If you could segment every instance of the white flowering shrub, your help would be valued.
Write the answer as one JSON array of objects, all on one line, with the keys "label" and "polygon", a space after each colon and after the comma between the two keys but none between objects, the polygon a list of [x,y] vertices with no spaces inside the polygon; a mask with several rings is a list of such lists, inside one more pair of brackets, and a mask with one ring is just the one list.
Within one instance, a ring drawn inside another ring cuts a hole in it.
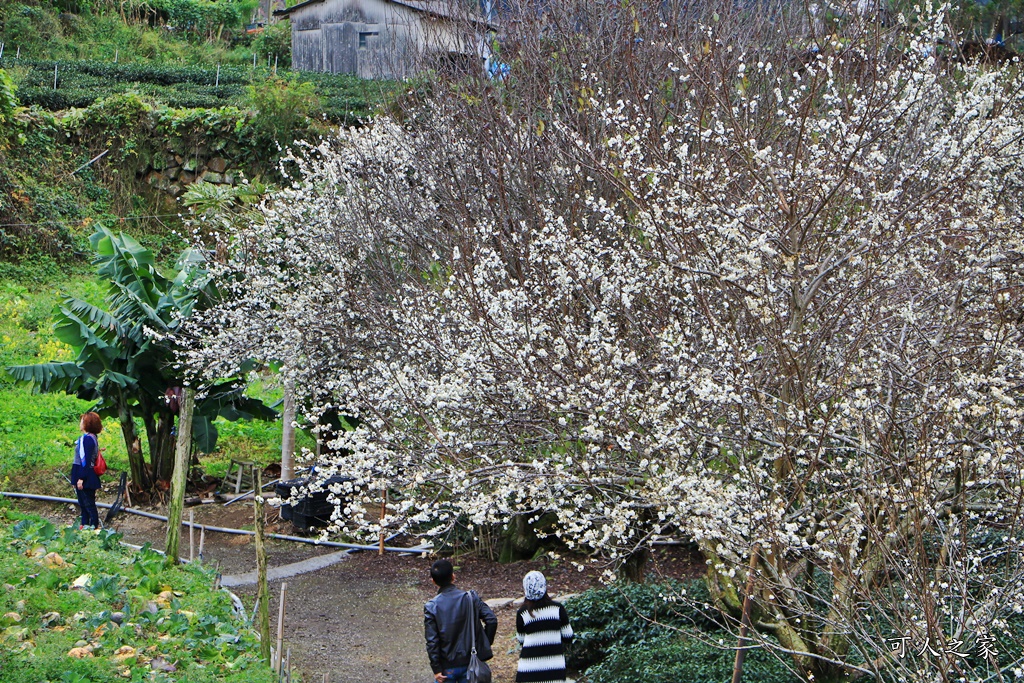
[{"label": "white flowering shrub", "polygon": [[[1024,104],[1017,65],[956,64],[936,56],[943,16],[901,17],[894,29],[852,16],[841,32],[820,37],[816,18],[772,17],[749,30],[747,17],[711,13],[665,21],[666,6],[617,11],[555,4],[541,32],[529,20],[508,31],[506,81],[439,83],[433,96],[293,156],[297,180],[262,206],[262,218],[234,234],[234,256],[224,275],[235,296],[202,320],[204,341],[187,362],[221,376],[249,357],[280,361],[305,394],[311,422],[331,411],[347,416],[347,429],[332,431],[317,464],[320,475],[345,474],[334,528],[368,534],[405,529],[440,535],[460,520],[480,526],[549,515],[561,540],[615,562],[634,557],[662,537],[694,539],[708,562],[708,585],[720,609],[737,622],[749,580],[755,642],[777,649],[806,679],[987,680],[1022,667],[1020,647],[1004,647],[1024,608],[1021,433]],[[395,493],[380,519],[380,490]],[[777,29],[783,20],[806,41]]]}]

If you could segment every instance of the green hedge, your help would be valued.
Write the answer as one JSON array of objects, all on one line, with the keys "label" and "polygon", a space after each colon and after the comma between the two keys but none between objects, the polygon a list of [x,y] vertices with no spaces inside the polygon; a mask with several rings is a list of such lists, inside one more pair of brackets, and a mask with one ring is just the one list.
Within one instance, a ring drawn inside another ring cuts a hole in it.
[{"label": "green hedge", "polygon": [[[369,117],[378,104],[397,86],[393,83],[367,80],[348,75],[291,72],[281,68],[279,77],[264,67],[223,66],[218,73],[216,68],[138,64],[119,64],[90,61],[5,60],[7,66],[16,66],[23,75],[18,86],[18,98],[24,106],[35,105],[50,111],[87,107],[96,101],[110,96],[132,92],[152,97],[174,108],[217,108],[226,106],[247,107],[247,86],[261,84],[278,77],[313,84],[320,103],[319,111],[310,112],[316,119],[324,118],[333,123],[353,125]],[[57,69],[57,89],[52,86],[55,65]]]},{"label": "green hedge", "polygon": [[[604,660],[588,669],[585,676],[586,683],[727,683],[731,680],[736,650],[716,646],[690,638],[670,637],[665,636],[632,645],[612,647]],[[745,655],[743,680],[761,683],[798,683],[802,680],[788,668],[786,663],[762,649],[752,649]]]},{"label": "green hedge", "polygon": [[628,647],[671,635],[684,628],[715,632],[721,629],[718,612],[710,604],[711,600],[703,581],[696,580],[686,582],[670,581],[654,584],[625,583],[584,592],[567,603],[576,636],[568,661],[570,669],[583,670],[601,661],[613,646]]},{"label": "green hedge", "polygon": [[[692,580],[687,582],[669,581],[652,584],[627,583],[587,591],[566,603],[576,636],[566,661],[572,671],[583,672],[583,679],[588,683],[712,683],[730,680],[735,651],[726,645],[715,647],[720,638],[723,643],[734,643],[734,636],[724,629],[703,580]],[[744,678],[761,683],[794,683],[799,680],[781,660],[762,650],[751,650],[746,659]],[[691,634],[700,634],[700,639],[682,635],[684,629]]]}]

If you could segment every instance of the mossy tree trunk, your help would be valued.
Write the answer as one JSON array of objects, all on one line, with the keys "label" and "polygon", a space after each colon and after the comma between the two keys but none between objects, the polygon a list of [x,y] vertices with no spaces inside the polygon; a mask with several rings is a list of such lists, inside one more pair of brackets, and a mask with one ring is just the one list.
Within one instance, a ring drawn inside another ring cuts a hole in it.
[{"label": "mossy tree trunk", "polygon": [[178,433],[175,454],[176,463],[173,469],[170,492],[171,497],[170,502],[166,543],[166,555],[168,564],[176,564],[178,560],[178,552],[185,491],[187,481],[188,463],[191,455],[192,429],[192,420],[194,409],[194,393],[191,388],[185,387],[180,401]]}]

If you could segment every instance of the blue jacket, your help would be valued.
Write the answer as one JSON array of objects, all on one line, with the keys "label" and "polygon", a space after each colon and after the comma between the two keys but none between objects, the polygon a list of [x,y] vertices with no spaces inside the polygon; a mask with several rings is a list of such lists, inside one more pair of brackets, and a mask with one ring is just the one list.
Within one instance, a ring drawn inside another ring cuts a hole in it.
[{"label": "blue jacket", "polygon": [[83,433],[76,442],[74,458],[70,476],[73,487],[77,489],[77,483],[79,479],[83,479],[83,489],[99,489],[101,485],[100,480],[94,469],[98,452],[98,440],[96,436],[88,433]]}]

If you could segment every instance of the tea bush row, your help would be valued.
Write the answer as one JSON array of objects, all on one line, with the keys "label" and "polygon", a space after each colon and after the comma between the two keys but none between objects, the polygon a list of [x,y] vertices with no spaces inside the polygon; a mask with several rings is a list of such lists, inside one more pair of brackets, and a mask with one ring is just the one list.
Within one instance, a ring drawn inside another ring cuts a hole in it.
[{"label": "tea bush row", "polygon": [[[35,105],[51,111],[85,107],[100,99],[131,91],[147,96],[175,108],[217,108],[227,106],[246,108],[251,104],[247,86],[259,87],[282,80],[313,85],[319,105],[309,114],[316,118],[346,125],[354,125],[370,116],[373,110],[395,87],[394,83],[364,80],[350,75],[281,72],[280,79],[265,68],[226,66],[220,70],[219,81],[216,69],[193,66],[172,66],[148,64],[119,64],[90,61],[5,60],[5,63],[19,74],[17,96],[23,106]],[[57,87],[53,88],[55,65],[57,69]]]}]

